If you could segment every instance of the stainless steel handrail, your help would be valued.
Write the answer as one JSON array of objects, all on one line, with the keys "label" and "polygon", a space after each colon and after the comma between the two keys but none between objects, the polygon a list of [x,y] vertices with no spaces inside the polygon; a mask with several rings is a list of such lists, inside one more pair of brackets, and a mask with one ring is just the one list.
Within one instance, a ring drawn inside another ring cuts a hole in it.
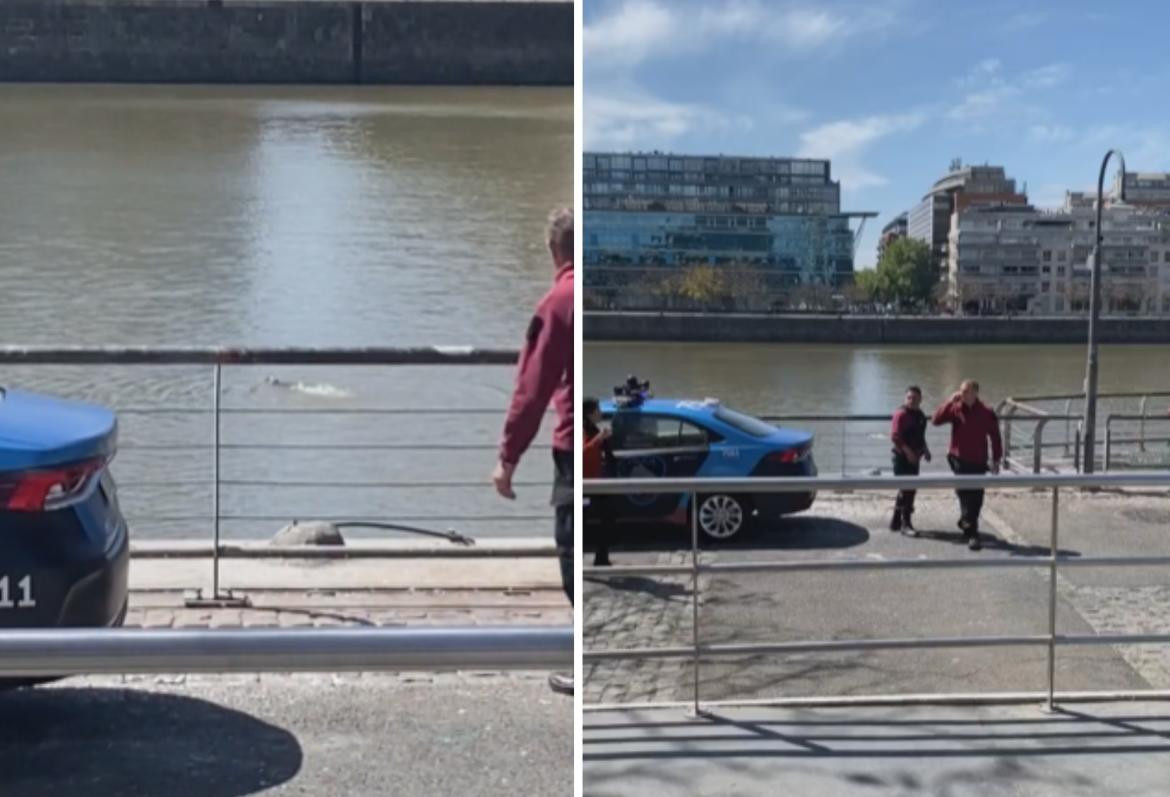
[{"label": "stainless steel handrail", "polygon": [[323,672],[352,671],[550,669],[573,666],[573,630],[571,626],[506,626],[488,627],[272,629],[6,629],[0,632],[0,677],[45,677],[75,675],[140,673]]},{"label": "stainless steel handrail", "polygon": [[[634,495],[687,493],[692,507],[697,507],[699,495],[717,492],[781,493],[788,492],[926,490],[987,488],[996,489],[1050,489],[1052,498],[1049,552],[1047,556],[976,560],[942,560],[936,559],[759,561],[727,563],[701,563],[698,550],[697,511],[691,511],[691,562],[689,566],[665,566],[582,568],[585,575],[600,577],[635,575],[691,576],[692,637],[690,646],[583,650],[582,659],[589,662],[620,659],[687,658],[693,662],[694,678],[691,707],[696,716],[703,715],[699,687],[702,656],[733,656],[811,652],[837,652],[890,649],[1009,646],[1047,646],[1047,705],[1053,709],[1056,700],[1055,665],[1058,647],[1072,645],[1170,643],[1170,633],[1154,634],[1069,635],[1057,633],[1057,579],[1060,567],[1170,566],[1170,556],[1114,557],[1069,557],[1059,552],[1059,493],[1061,488],[1170,487],[1170,471],[1103,474],[1009,474],[989,476],[809,477],[785,478],[672,478],[584,480],[582,487],[584,495]],[[700,574],[704,573],[1020,568],[1045,567],[1049,573],[1047,634],[871,639],[704,644],[699,639]],[[1141,691],[1128,696],[1141,697]]]}]

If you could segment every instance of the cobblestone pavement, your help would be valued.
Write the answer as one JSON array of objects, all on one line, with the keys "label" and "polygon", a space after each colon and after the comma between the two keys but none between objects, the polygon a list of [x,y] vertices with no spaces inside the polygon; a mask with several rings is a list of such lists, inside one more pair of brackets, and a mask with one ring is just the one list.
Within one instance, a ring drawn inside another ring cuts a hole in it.
[{"label": "cobblestone pavement", "polygon": [[[689,644],[692,634],[691,576],[607,576],[587,578],[584,585],[584,646],[586,650],[633,647],[656,647]],[[585,703],[618,703],[683,699],[681,681],[687,665],[684,661],[671,659],[642,659],[644,660],[587,662],[584,667]],[[622,554],[619,562],[624,565],[683,565],[691,563],[687,551],[653,554]],[[704,576],[700,581],[700,596],[707,581]]]}]

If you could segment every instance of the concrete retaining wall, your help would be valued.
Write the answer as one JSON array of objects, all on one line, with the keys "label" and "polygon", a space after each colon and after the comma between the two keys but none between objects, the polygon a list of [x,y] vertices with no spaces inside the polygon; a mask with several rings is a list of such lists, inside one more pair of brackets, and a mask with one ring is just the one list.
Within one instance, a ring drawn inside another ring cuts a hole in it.
[{"label": "concrete retaining wall", "polygon": [[[928,343],[1052,343],[1085,343],[1087,336],[1087,320],[1078,318],[950,318],[851,316],[796,316],[729,314],[647,313],[585,313],[583,330],[586,340],[633,341],[845,343],[923,344]],[[1170,318],[1116,319],[1102,320],[1100,341],[1104,343],[1170,343]]]},{"label": "concrete retaining wall", "polygon": [[565,0],[422,0],[418,2],[344,2],[329,0],[6,0],[0,3],[0,82],[38,81],[65,82],[303,83],[573,85],[573,4]]}]

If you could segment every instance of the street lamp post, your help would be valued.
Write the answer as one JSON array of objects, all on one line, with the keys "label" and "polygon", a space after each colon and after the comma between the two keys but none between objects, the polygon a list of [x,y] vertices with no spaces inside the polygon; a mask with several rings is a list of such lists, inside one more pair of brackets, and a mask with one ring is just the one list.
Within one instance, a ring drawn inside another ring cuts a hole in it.
[{"label": "street lamp post", "polygon": [[1118,197],[1123,202],[1125,197],[1125,163],[1121,151],[1111,149],[1105,155],[1100,168],[1097,190],[1095,234],[1092,258],[1087,365],[1085,383],[1084,432],[1084,473],[1090,474],[1094,471],[1096,411],[1098,376],[1098,332],[1101,296],[1101,250],[1103,241],[1102,224],[1104,196],[1104,181],[1107,165],[1111,156],[1116,155],[1120,161],[1122,177]]}]

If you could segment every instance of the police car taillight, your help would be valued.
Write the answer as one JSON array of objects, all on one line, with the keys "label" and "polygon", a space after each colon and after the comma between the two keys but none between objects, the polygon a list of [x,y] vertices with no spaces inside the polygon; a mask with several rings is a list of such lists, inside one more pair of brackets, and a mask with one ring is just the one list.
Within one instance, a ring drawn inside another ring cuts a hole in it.
[{"label": "police car taillight", "polygon": [[0,505],[10,511],[29,512],[52,511],[70,506],[85,496],[106,465],[106,459],[94,459],[71,465],[57,468],[28,471],[17,474],[0,474]]},{"label": "police car taillight", "polygon": [[810,450],[809,446],[803,446],[774,453],[769,456],[769,459],[780,464],[793,464],[802,460],[808,456]]}]

